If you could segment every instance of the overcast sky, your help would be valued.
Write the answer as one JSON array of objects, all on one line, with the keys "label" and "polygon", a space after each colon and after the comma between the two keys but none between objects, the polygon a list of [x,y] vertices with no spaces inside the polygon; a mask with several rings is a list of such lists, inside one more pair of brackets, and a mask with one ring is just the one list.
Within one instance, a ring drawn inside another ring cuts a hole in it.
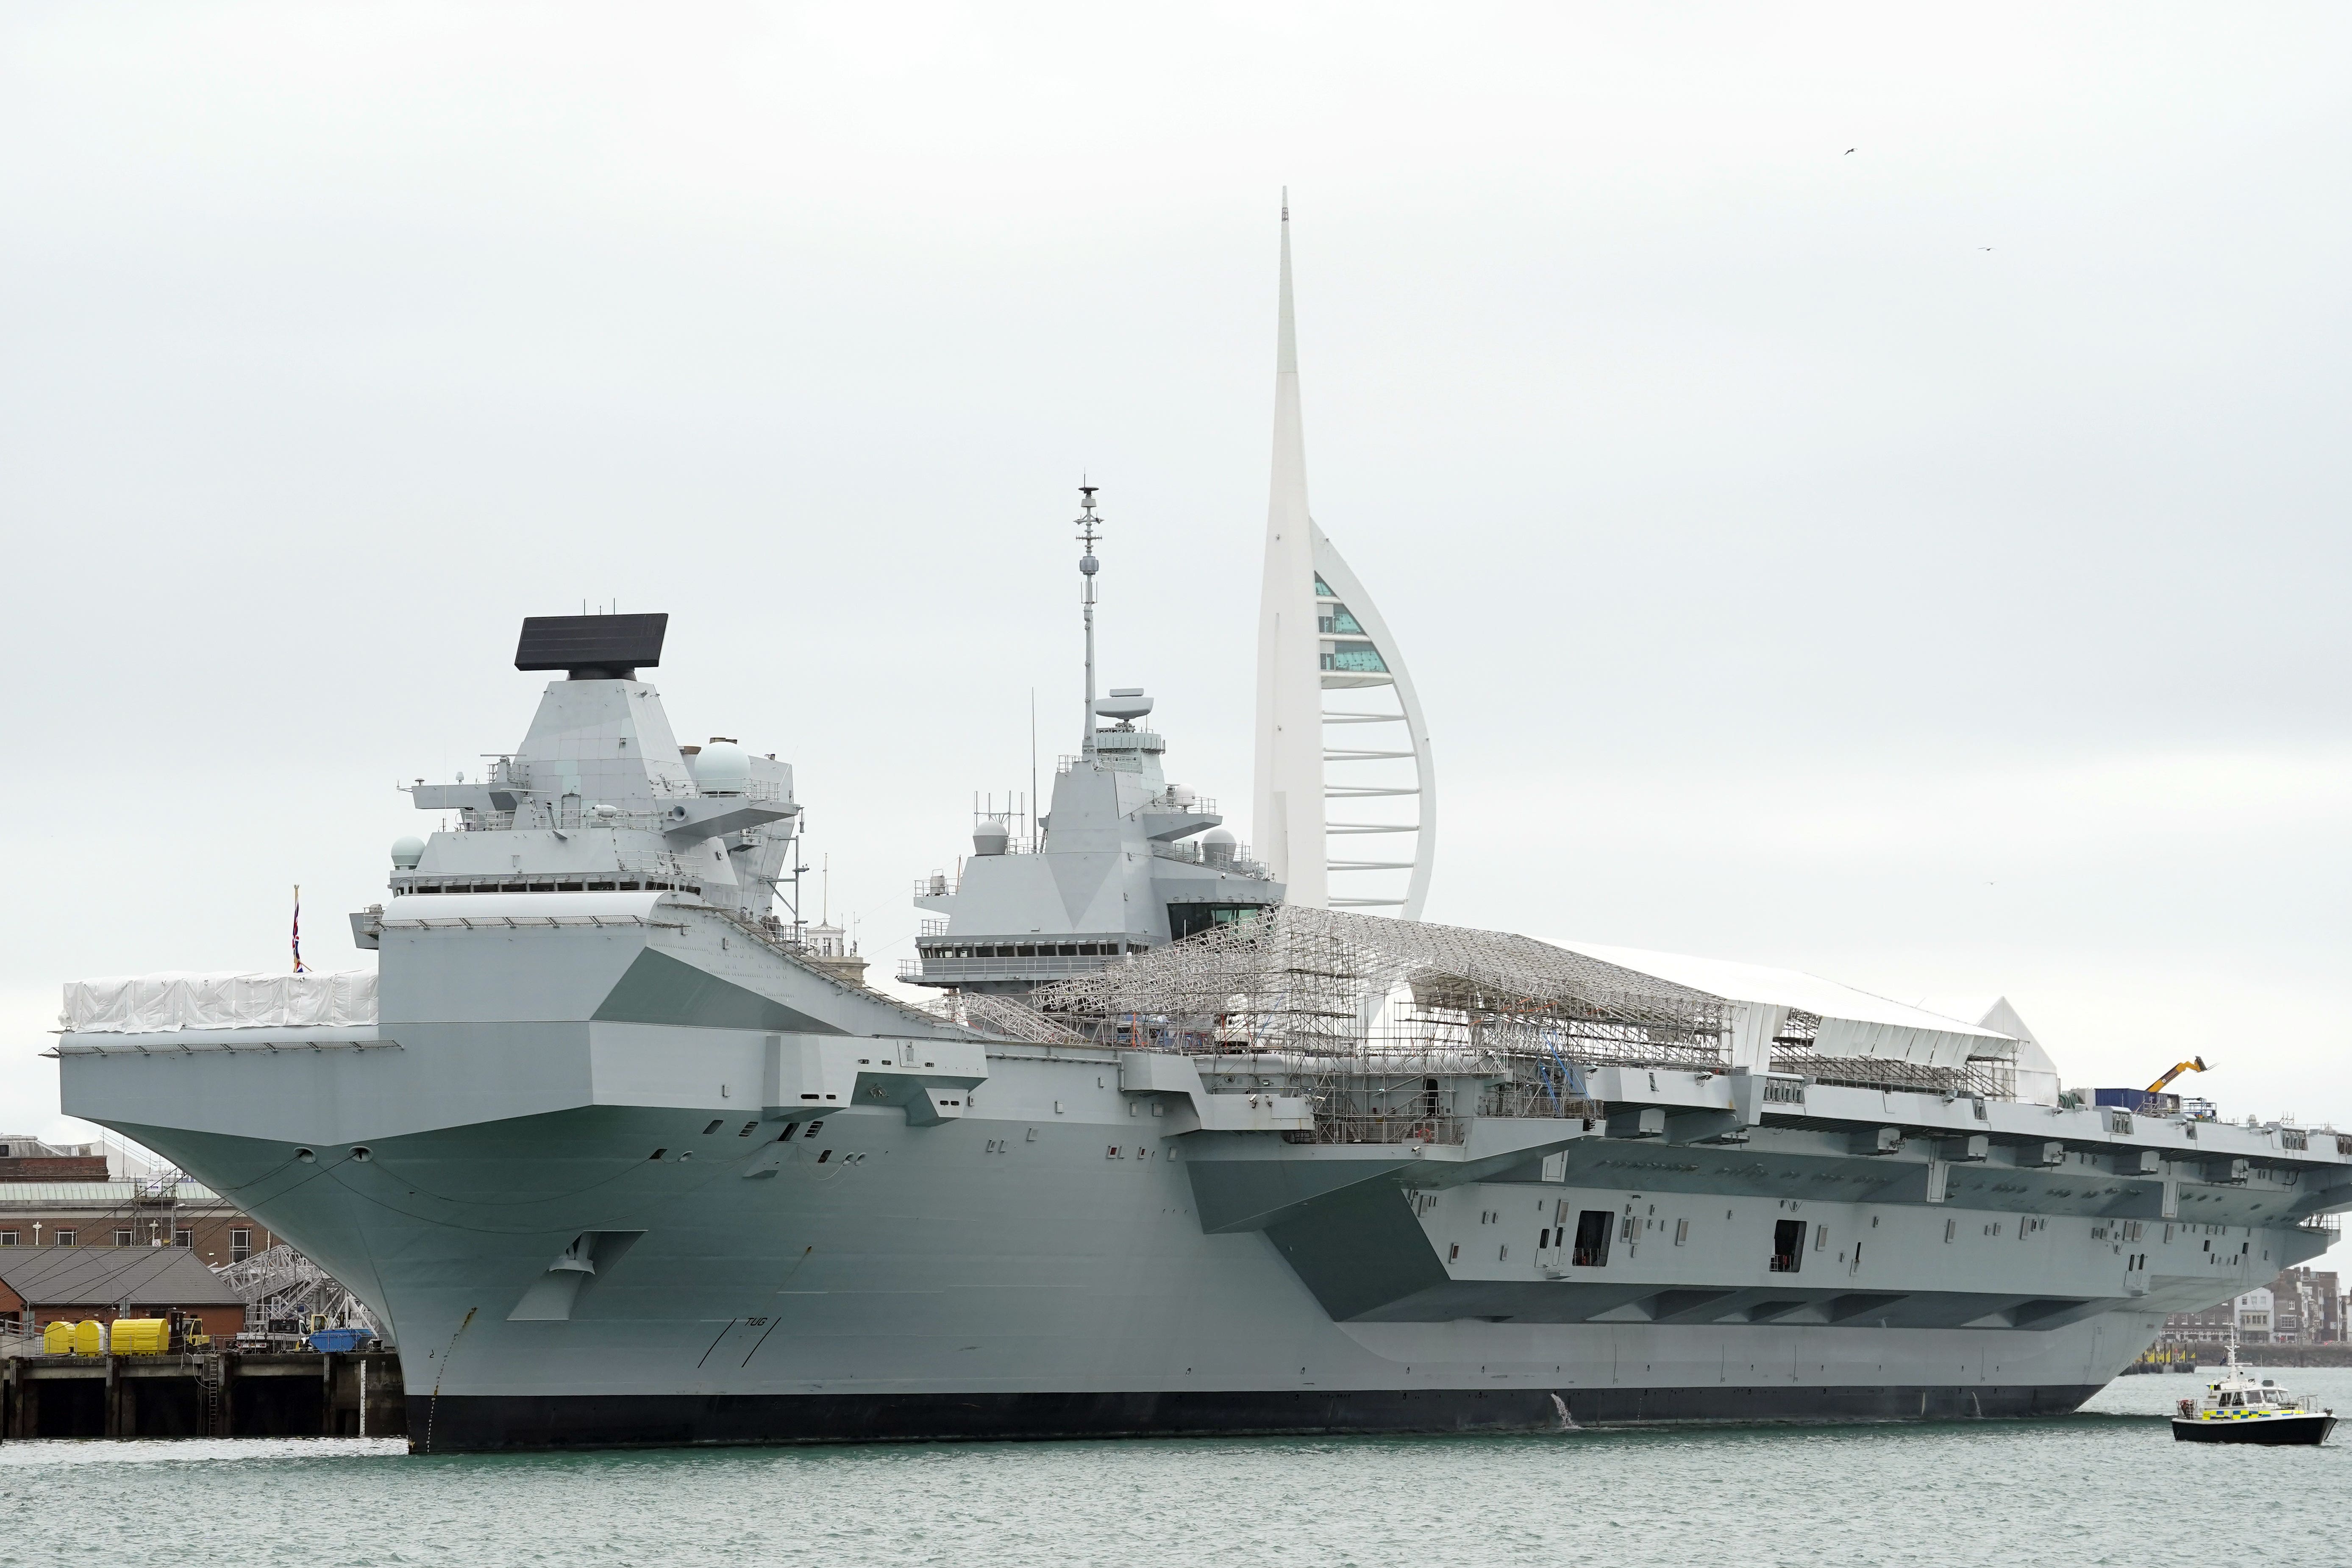
[{"label": "overcast sky", "polygon": [[290,887],[303,885],[314,965],[359,966],[343,915],[382,897],[390,840],[420,826],[394,781],[449,775],[520,740],[541,681],[509,668],[519,619],[600,603],[672,615],[660,685],[682,739],[723,732],[793,761],[834,902],[886,964],[910,951],[909,881],[965,847],[971,792],[1026,787],[1033,689],[1051,754],[1073,749],[1079,665],[1069,519],[1082,470],[1103,487],[1105,682],[1150,688],[1176,777],[1229,803],[1247,801],[1255,585],[1265,506],[1278,190],[1292,189],[1309,479],[1317,516],[1377,597],[1418,677],[1434,735],[1444,823],[1430,919],[1796,966],[1897,997],[2006,992],[2076,1083],[2138,1083],[2193,1051],[2224,1110],[2352,1124],[2347,1052],[2346,378],[2352,12],[2336,6],[775,6],[16,5],[0,11],[0,577],[14,677],[0,689],[9,886],[0,915],[0,1131],[65,1132],[47,1044],[62,979],[132,971],[282,967]]}]

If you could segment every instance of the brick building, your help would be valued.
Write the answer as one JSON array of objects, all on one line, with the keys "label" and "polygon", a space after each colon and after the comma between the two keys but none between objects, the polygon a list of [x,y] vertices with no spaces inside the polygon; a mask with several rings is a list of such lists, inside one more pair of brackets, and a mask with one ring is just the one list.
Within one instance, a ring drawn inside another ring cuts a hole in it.
[{"label": "brick building", "polygon": [[2273,1334],[2277,1342],[2316,1344],[2341,1342],[2345,1338],[2344,1299],[2338,1274],[2299,1267],[2286,1270],[2270,1286],[2275,1299]]},{"label": "brick building", "polygon": [[28,1334],[53,1321],[112,1321],[118,1317],[161,1318],[176,1311],[201,1322],[204,1332],[225,1338],[241,1331],[246,1315],[243,1300],[186,1249],[169,1246],[118,1249],[78,1247],[26,1248],[0,1254],[0,1315],[13,1317]]},{"label": "brick building", "polygon": [[88,1180],[0,1180],[0,1258],[13,1248],[181,1247],[189,1249],[198,1262],[215,1267],[240,1260],[278,1240],[269,1229],[208,1188],[193,1181],[104,1177],[104,1156],[95,1159],[100,1174]]},{"label": "brick building", "polygon": [[56,1145],[28,1136],[0,1134],[0,1184],[31,1181],[103,1181],[109,1177],[108,1162],[101,1147],[94,1144]]},{"label": "brick building", "polygon": [[2299,1268],[2286,1270],[2265,1288],[2255,1289],[2205,1311],[2168,1315],[2162,1336],[2168,1342],[2223,1342],[2234,1322],[2242,1343],[2329,1344],[2345,1342],[2347,1302],[2337,1273]]}]

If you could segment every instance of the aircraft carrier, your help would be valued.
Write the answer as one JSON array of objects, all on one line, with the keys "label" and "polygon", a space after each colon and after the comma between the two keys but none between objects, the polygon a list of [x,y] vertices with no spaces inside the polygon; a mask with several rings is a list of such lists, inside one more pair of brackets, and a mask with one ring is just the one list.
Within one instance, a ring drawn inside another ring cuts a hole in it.
[{"label": "aircraft carrier", "polygon": [[983,813],[967,859],[918,887],[932,915],[909,976],[939,996],[920,1008],[857,984],[776,907],[800,813],[792,766],[728,739],[682,748],[652,684],[667,619],[613,615],[526,621],[516,667],[553,673],[523,742],[476,780],[415,785],[414,803],[451,826],[395,846],[388,899],[352,918],[375,974],[125,978],[68,984],[58,1054],[65,1109],[156,1149],[299,1245],[367,1300],[401,1348],[415,1449],[1213,1434],[1501,1431],[1616,1421],[1990,1416],[2068,1411],[2136,1358],[2168,1313],[2219,1303],[2318,1253],[2352,1194],[2352,1140],[2326,1131],[2072,1103],[2013,1033],[1797,978],[1288,903],[1207,801],[1171,784],[1140,691],[1096,698],[1039,822]]}]

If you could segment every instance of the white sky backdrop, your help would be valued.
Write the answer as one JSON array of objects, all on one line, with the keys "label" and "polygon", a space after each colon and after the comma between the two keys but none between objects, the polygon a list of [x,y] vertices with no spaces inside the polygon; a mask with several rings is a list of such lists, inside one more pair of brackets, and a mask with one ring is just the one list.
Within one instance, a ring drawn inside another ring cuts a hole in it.
[{"label": "white sky backdrop", "polygon": [[394,778],[443,777],[520,740],[540,682],[508,667],[519,618],[605,601],[673,615],[662,686],[682,738],[725,732],[793,761],[835,899],[886,965],[909,951],[908,882],[964,846],[971,791],[1025,787],[1033,685],[1051,755],[1071,747],[1078,675],[1069,517],[1082,468],[1105,487],[1105,682],[1150,687],[1185,783],[1245,803],[1255,586],[1270,415],[1276,190],[1293,187],[1309,464],[1316,510],[1406,643],[1434,726],[1445,822],[1431,918],[1802,967],[1897,997],[2007,991],[2075,1082],[2136,1082],[2195,1051],[2223,1109],[2348,1123],[2345,391],[2352,15],[2340,6],[785,6],[17,5],[0,14],[0,510],[12,678],[0,691],[9,888],[0,910],[0,1130],[65,1131],[44,1049],[62,978],[148,969],[279,966],[290,883],[304,884],[315,963],[354,964],[342,915],[380,897],[389,840],[417,826]]}]

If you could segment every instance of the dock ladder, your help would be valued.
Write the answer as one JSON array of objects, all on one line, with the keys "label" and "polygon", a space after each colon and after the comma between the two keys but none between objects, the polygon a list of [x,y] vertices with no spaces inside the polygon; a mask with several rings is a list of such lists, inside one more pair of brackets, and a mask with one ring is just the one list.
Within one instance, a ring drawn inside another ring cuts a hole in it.
[{"label": "dock ladder", "polygon": [[223,1415],[225,1371],[222,1356],[216,1352],[207,1352],[201,1358],[199,1381],[204,1403],[202,1434],[206,1436],[221,1436],[228,1435],[223,1430]]}]

